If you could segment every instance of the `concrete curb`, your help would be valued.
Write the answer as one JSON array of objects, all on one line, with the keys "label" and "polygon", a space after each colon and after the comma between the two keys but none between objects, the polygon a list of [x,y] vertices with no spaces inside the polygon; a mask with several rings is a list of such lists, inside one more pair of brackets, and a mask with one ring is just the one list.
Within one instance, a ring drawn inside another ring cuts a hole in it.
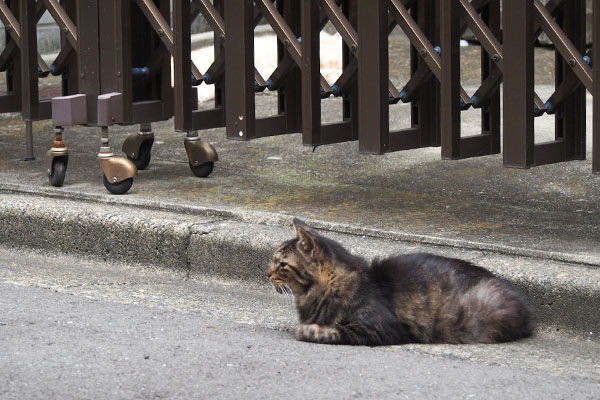
[{"label": "concrete curb", "polygon": [[[233,211],[183,208],[178,211],[176,205],[154,204],[136,204],[113,196],[71,199],[64,195],[46,196],[41,193],[9,193],[4,184],[0,192],[0,243],[15,247],[25,246],[54,252],[75,253],[84,256],[181,270],[232,280],[266,284],[266,270],[272,250],[278,244],[292,236],[291,216]],[[458,248],[459,244],[441,247],[422,242],[404,241],[391,237],[377,237],[361,234],[362,230],[338,233],[347,226],[327,226],[328,235],[338,240],[357,254],[370,258],[401,252],[424,251],[471,260],[489,269],[518,286],[528,298],[543,329],[564,330],[577,334],[598,337],[600,329],[600,269],[586,265],[556,261],[533,255],[507,254],[489,249]]]},{"label": "concrete curb", "polygon": [[[143,209],[163,211],[183,214],[225,219],[232,219],[244,222],[269,225],[290,226],[294,216],[285,214],[251,210],[239,207],[230,207],[226,208],[182,205],[170,202],[149,200],[141,200],[133,198],[75,192],[54,188],[33,187],[27,185],[0,183],[0,193],[35,195],[49,198],[91,202],[102,204],[115,204]],[[313,227],[323,231],[370,237],[388,240],[451,248],[489,252],[514,256],[600,267],[600,257],[595,256],[510,246],[506,245],[417,234],[411,233],[369,228],[347,224],[306,219]]]}]

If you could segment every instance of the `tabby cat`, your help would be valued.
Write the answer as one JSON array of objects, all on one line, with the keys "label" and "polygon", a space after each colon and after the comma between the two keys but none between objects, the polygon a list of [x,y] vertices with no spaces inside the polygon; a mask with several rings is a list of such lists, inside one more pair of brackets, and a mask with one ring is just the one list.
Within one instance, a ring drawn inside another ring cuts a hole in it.
[{"label": "tabby cat", "polygon": [[520,294],[508,284],[485,269],[464,261],[424,253],[401,255],[374,261],[369,265],[363,258],[352,255],[338,243],[319,234],[300,220],[294,218],[295,238],[282,244],[274,253],[268,273],[269,280],[280,293],[291,291],[294,295],[300,323],[296,330],[297,340],[320,343],[359,345],[384,345],[414,343],[490,343],[510,341],[531,336],[533,325],[531,313]]}]

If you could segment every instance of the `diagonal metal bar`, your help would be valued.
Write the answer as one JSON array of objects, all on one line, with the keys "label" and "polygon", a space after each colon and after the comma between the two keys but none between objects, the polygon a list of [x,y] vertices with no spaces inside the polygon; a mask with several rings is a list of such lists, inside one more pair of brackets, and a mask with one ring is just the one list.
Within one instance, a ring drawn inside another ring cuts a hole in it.
[{"label": "diagonal metal bar", "polygon": [[70,57],[74,50],[67,42],[62,48],[57,56],[53,62],[51,67],[51,71],[53,75],[57,75],[61,73],[64,69]]},{"label": "diagonal metal bar", "polygon": [[[482,21],[477,10],[469,0],[459,0],[461,5],[460,9],[462,19],[472,31],[479,40],[482,46],[496,64],[501,72],[504,70],[504,59],[502,46],[495,36]],[[485,97],[481,98],[479,96],[489,93],[489,91],[494,89],[494,86],[500,84],[502,78],[496,73],[491,79],[487,79],[485,83],[485,87],[480,88],[474,96],[482,103]],[[534,91],[534,103],[537,109],[537,113],[543,113],[546,109],[545,103],[541,99]]]},{"label": "diagonal metal bar", "polygon": [[[394,17],[401,28],[407,36],[412,45],[416,48],[426,64],[428,65],[438,80],[441,80],[441,58],[432,45],[400,0],[390,0],[390,12]],[[471,103],[471,99],[461,85],[460,90],[460,96],[464,105],[463,108],[468,107]]]},{"label": "diagonal metal bar", "polygon": [[[575,74],[573,70],[568,70],[563,80],[555,91],[548,99],[546,103],[548,114],[554,114],[557,110],[561,108],[564,103],[573,92],[582,84],[578,77]],[[586,54],[588,57],[592,54],[589,50]]]},{"label": "diagonal metal bar", "polygon": [[[5,28],[9,33],[14,42],[14,45],[21,47],[21,29],[20,24],[11,11],[8,6],[4,1],[0,1],[0,19],[5,26]],[[38,52],[37,54],[37,60],[38,66],[42,72],[46,73],[50,70],[47,65]],[[11,50],[9,49],[9,53],[15,50]]]},{"label": "diagonal metal bar", "polygon": [[[226,42],[226,37],[225,22],[218,11],[209,0],[194,0],[193,3],[198,9],[212,29],[219,37],[222,42]],[[261,89],[267,86],[264,79],[256,68],[254,70],[255,80]],[[210,67],[210,71],[211,82],[219,77],[212,75],[216,72],[222,74],[223,70],[222,66],[214,63],[215,68]],[[260,20],[260,18],[255,16],[254,21],[254,26],[256,26]],[[258,14],[259,9],[255,5],[255,15]]]},{"label": "diagonal metal bar", "polygon": [[[170,53],[173,54],[174,45],[173,34],[170,26],[164,18],[152,0],[136,0],[136,2],[165,46],[166,46]],[[202,81],[203,76],[192,60],[191,65],[191,71],[197,81]]]},{"label": "diagonal metal bar", "polygon": [[[283,18],[276,9],[275,5],[268,0],[256,0],[255,3],[260,9],[263,15],[275,32],[279,39],[283,42],[284,46],[288,51],[298,66],[302,67],[302,51],[298,40]],[[326,93],[332,93],[332,88],[324,77],[320,73],[320,85]]]},{"label": "diagonal metal bar", "polygon": [[409,80],[402,89],[400,93],[400,98],[404,104],[414,99],[414,94],[423,86],[432,75],[432,71],[425,64],[421,64],[417,70],[417,71],[413,73]]},{"label": "diagonal metal bar", "polygon": [[225,37],[225,23],[217,9],[215,8],[210,0],[193,0],[193,4],[198,7],[200,12],[203,16],[214,32],[219,36]]},{"label": "diagonal metal bar", "polygon": [[264,17],[269,23],[290,54],[293,58],[297,65],[302,66],[302,52],[300,44],[298,40],[283,18],[279,13],[271,1],[267,0],[256,0],[255,4],[259,7]]},{"label": "diagonal metal bar", "polygon": [[[321,0],[321,8],[325,15],[332,23],[341,36],[344,41],[356,58],[359,56],[358,34],[351,24],[348,21],[342,12],[335,0]],[[399,99],[399,92],[390,80],[388,83],[388,90],[394,99]],[[358,63],[354,63],[350,68],[358,68]],[[348,71],[348,75],[355,75],[354,71]]]},{"label": "diagonal metal bar", "polygon": [[592,76],[592,70],[583,60],[583,58],[575,46],[563,32],[556,21],[552,17],[540,0],[534,0],[535,18],[551,41],[552,41],[555,47],[565,59],[569,65],[587,89],[591,92],[593,83]]},{"label": "diagonal metal bar", "polygon": [[60,5],[57,0],[42,0],[47,10],[51,15],[59,27],[65,34],[66,38],[73,47],[73,48],[77,49],[77,45],[78,37],[76,27],[68,16],[64,10]]},{"label": "diagonal metal bar", "polygon": [[7,42],[5,49],[0,54],[0,72],[5,72],[8,67],[16,55],[18,47],[13,39]]},{"label": "diagonal metal bar", "polygon": [[488,28],[479,16],[479,14],[470,2],[469,0],[459,0],[462,7],[460,9],[463,19],[467,25],[479,40],[482,46],[488,54],[490,54],[493,60],[501,70],[503,67],[503,63],[502,46],[491,31]]},{"label": "diagonal metal bar", "polygon": [[358,34],[347,20],[339,7],[334,0],[321,0],[322,9],[328,18],[342,37],[345,42],[353,53],[358,57]]}]

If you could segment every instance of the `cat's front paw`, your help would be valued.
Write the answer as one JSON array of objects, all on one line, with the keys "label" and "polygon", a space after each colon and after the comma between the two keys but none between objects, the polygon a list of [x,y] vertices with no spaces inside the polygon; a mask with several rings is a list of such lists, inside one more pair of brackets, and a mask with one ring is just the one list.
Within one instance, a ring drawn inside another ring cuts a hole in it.
[{"label": "cat's front paw", "polygon": [[332,344],[339,343],[341,338],[339,333],[337,329],[328,327],[323,327],[317,324],[302,324],[297,327],[296,332],[296,336],[297,340],[309,342],[328,344]]}]

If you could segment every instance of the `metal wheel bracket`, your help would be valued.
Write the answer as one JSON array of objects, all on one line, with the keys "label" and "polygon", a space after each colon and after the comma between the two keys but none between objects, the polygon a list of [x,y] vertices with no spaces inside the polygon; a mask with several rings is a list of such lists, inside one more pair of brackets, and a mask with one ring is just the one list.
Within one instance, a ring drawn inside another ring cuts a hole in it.
[{"label": "metal wheel bracket", "polygon": [[100,158],[100,163],[103,170],[104,174],[111,183],[117,183],[137,176],[138,172],[134,164],[129,160],[125,158],[119,157],[108,157],[106,158]]},{"label": "metal wheel bracket", "polygon": [[194,166],[198,166],[203,164],[207,162],[214,162],[218,161],[218,155],[216,149],[210,143],[202,141],[198,139],[194,140],[188,140],[186,137],[184,144],[190,165]]},{"label": "metal wheel bracket", "polygon": [[152,133],[143,134],[137,133],[131,133],[125,140],[122,146],[122,152],[129,157],[135,159],[139,156],[140,149],[143,143],[150,140],[151,145],[154,141],[154,134]]},{"label": "metal wheel bracket", "polygon": [[66,147],[62,149],[52,149],[47,152],[48,157],[49,161],[49,166],[47,171],[48,175],[52,175],[54,173],[53,166],[54,159],[58,157],[64,157],[65,159],[65,165],[69,164],[68,163],[68,152]]}]

